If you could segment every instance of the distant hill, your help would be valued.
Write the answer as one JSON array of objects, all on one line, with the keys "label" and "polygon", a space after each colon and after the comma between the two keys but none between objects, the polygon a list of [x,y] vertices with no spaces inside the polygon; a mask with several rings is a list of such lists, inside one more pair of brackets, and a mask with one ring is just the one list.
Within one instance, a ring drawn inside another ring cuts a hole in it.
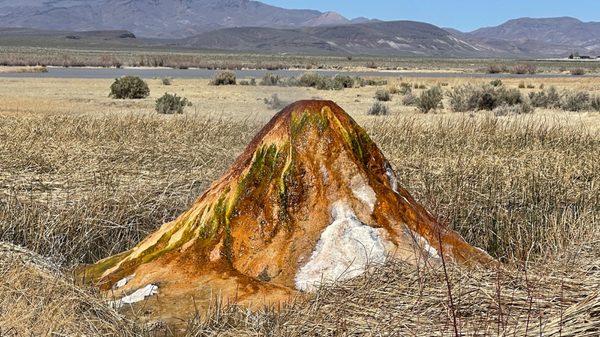
[{"label": "distant hill", "polygon": [[581,53],[590,53],[596,56],[600,54],[600,22],[583,22],[577,19],[569,17],[561,17],[557,18],[523,18],[511,20],[498,26],[482,28],[463,35],[464,37],[484,43],[499,46],[504,50],[508,45],[530,54],[551,55],[559,55],[564,56],[573,51],[577,51]]},{"label": "distant hill", "polygon": [[0,0],[0,27],[23,27],[47,30],[79,31],[92,30],[128,30],[139,36],[147,37],[178,38],[190,36],[212,30],[229,27],[257,26],[262,27],[294,27],[328,25],[350,23],[348,19],[334,12],[323,13],[315,10],[300,10],[286,9],[268,5],[257,1],[241,0],[137,0],[133,1],[115,0],[96,0],[92,1],[80,0]]},{"label": "distant hill", "polygon": [[179,41],[179,45],[192,48],[286,52],[326,53],[347,54],[421,56],[484,56],[477,47],[452,35],[446,31],[430,24],[408,21],[394,21],[392,22],[373,22],[357,24],[311,27],[292,29],[280,29],[256,27],[234,28],[222,29],[205,33]]}]

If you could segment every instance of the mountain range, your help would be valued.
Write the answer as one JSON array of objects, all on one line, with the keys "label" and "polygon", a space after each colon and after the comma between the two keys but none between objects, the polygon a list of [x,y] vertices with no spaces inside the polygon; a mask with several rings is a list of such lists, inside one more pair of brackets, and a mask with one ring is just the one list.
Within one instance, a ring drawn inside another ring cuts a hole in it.
[{"label": "mountain range", "polygon": [[[178,38],[191,36],[200,33],[221,28],[250,26],[257,27],[295,27],[340,24],[349,24],[353,21],[333,12],[321,12],[314,10],[302,10],[286,9],[268,5],[257,1],[242,0],[74,0],[0,0],[0,22],[3,27],[24,27],[41,29],[78,31],[93,30],[128,30],[139,36],[167,38]],[[364,17],[357,20],[364,21]]]},{"label": "mountain range", "polygon": [[155,46],[159,38],[163,45],[197,49],[218,49],[222,50],[307,53],[318,54],[471,57],[564,57],[573,52],[596,56],[600,55],[600,23],[592,22],[587,23],[570,17],[536,19],[526,18],[511,20],[499,26],[482,28],[471,32],[463,32],[450,28],[443,29],[427,23],[408,21],[385,22],[366,18],[349,19],[337,13],[281,8],[250,0],[23,0],[0,0],[0,27],[21,27],[35,30],[10,30],[12,39],[20,32],[27,32],[27,36],[33,36],[37,30],[41,35],[72,36],[84,31],[123,31],[132,33],[118,33],[145,38],[118,44],[147,44],[150,39]]}]

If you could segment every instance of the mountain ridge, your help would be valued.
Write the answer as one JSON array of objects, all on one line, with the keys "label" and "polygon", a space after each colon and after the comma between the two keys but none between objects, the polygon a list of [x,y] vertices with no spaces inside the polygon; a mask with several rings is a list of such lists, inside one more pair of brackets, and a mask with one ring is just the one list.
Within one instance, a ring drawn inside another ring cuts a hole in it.
[{"label": "mountain ridge", "polygon": [[300,27],[310,25],[349,23],[349,20],[334,12],[323,13],[315,10],[289,9],[269,5],[258,1],[244,0],[141,0],[134,1],[110,0],[85,1],[81,0],[25,0],[16,4],[11,0],[0,0],[0,19],[3,27],[22,27],[42,29],[79,31],[86,30],[128,30],[141,37],[181,38],[220,28],[248,26],[275,27]]},{"label": "mountain ridge", "polygon": [[[287,9],[249,0],[99,0],[95,1],[77,0],[24,0],[17,3],[11,0],[0,0],[0,27],[21,27],[41,30],[41,36],[55,35],[60,39],[61,32],[70,32],[75,36],[86,35],[85,31],[127,31],[139,38],[134,44],[176,46],[185,48],[286,53],[395,56],[451,57],[501,57],[512,58],[565,57],[575,52],[585,55],[600,56],[600,23],[583,21],[570,17],[544,18],[517,18],[496,26],[481,28],[467,33],[451,28],[441,28],[427,23],[403,20],[397,21],[382,21],[362,17],[349,19],[335,12],[323,12],[307,9]],[[10,43],[18,42],[18,36],[12,31]],[[118,45],[127,45],[127,41],[119,41]],[[24,33],[30,38],[33,33]]]}]

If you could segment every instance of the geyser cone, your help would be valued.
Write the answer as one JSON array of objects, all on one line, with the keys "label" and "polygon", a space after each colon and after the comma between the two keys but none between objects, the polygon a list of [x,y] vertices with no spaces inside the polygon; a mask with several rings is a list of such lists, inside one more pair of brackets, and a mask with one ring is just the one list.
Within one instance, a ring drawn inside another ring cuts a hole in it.
[{"label": "geyser cone", "polygon": [[361,127],[335,103],[328,101],[299,101],[281,111],[264,127],[230,169],[201,196],[190,209],[174,221],[164,225],[131,250],[101,261],[85,269],[84,278],[95,281],[101,288],[117,298],[116,306],[143,300],[150,316],[164,319],[185,318],[217,295],[248,305],[259,305],[285,300],[299,291],[313,291],[320,281],[342,280],[359,275],[369,266],[383,263],[388,259],[400,259],[413,263],[439,263],[441,253],[449,261],[469,265],[491,262],[490,257],[484,252],[467,244],[459,235],[443,227],[398,184],[395,175],[381,152]]}]

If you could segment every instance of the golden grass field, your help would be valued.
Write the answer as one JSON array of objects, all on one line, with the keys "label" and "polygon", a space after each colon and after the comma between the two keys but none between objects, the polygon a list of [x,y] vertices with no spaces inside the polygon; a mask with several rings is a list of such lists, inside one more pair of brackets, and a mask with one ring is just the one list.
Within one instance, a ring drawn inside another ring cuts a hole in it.
[{"label": "golden grass field", "polygon": [[[363,125],[391,162],[403,184],[421,203],[472,243],[483,248],[505,263],[505,268],[494,270],[449,270],[447,275],[394,263],[352,281],[321,290],[317,295],[301,299],[280,311],[269,309],[254,313],[216,301],[214,311],[190,318],[188,336],[456,336],[598,336],[600,329],[600,113],[537,109],[533,114],[498,117],[489,112],[453,113],[447,109],[426,115],[401,104],[400,96],[393,95],[390,116],[366,116],[377,86],[323,92],[312,88],[248,86],[209,86],[207,80],[175,80],[167,87],[158,79],[148,80],[152,96],[142,100],[115,100],[108,97],[111,80],[37,79],[0,78],[0,240],[26,249],[0,244],[0,336],[63,335],[161,336],[175,333],[158,324],[145,327],[109,308],[94,290],[73,285],[72,268],[80,263],[89,263],[129,248],[154,229],[186,209],[194,199],[234,161],[257,131],[276,113],[262,101],[275,93],[285,102],[313,98],[332,99]],[[502,80],[509,87],[516,87],[522,82],[600,94],[600,82],[595,78]],[[153,102],[165,92],[186,96],[193,105],[182,115],[155,115]],[[490,81],[459,78],[443,79],[403,78],[404,82],[451,86]]]}]

